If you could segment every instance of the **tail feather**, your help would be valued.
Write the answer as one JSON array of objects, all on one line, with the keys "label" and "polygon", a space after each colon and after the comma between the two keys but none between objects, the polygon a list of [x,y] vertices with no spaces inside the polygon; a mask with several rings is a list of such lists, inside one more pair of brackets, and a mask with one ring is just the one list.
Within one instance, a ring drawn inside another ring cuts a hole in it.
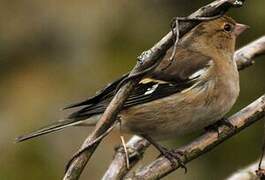
[{"label": "tail feather", "polygon": [[59,121],[44,127],[29,134],[24,135],[20,136],[15,139],[16,142],[20,142],[36,137],[46,134],[58,131],[64,129],[64,128],[80,124],[81,123],[83,123],[83,121],[77,121],[73,119],[69,119],[65,120]]}]

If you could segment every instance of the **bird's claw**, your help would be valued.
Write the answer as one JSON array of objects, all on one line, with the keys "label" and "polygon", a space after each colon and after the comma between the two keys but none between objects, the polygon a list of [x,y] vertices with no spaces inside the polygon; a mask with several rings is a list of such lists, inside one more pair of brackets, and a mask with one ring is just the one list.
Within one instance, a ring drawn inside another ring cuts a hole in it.
[{"label": "bird's claw", "polygon": [[225,118],[223,118],[222,121],[223,121],[223,125],[227,126],[228,127],[234,131],[236,130],[236,126],[235,126]]},{"label": "bird's claw", "polygon": [[177,164],[176,164],[175,160],[177,160],[180,167],[184,169],[185,173],[187,173],[187,166],[186,168],[184,161],[183,163],[182,157],[185,156],[185,153],[182,151],[169,150],[163,147],[160,152],[161,152],[160,156],[162,155],[166,157],[170,162],[173,169],[177,168]]}]

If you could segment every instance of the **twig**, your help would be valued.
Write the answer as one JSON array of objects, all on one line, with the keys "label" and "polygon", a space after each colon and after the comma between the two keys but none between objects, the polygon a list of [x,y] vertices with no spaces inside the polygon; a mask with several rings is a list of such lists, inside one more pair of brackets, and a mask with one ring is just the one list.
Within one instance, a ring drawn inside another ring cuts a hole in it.
[{"label": "twig", "polygon": [[[111,132],[114,127],[115,127],[116,123],[112,124],[110,128],[106,130],[106,131],[96,138],[89,142],[91,144],[88,144],[88,146],[92,146],[94,144],[99,142],[100,141]],[[83,151],[85,149],[82,149],[78,151],[73,155],[73,157],[66,166],[66,171],[69,167],[69,166],[74,158],[80,156],[80,155]]]},{"label": "twig", "polygon": [[[258,169],[256,171],[256,175],[260,177],[261,180],[262,178],[265,179],[265,169],[263,168],[262,167],[262,163],[264,158],[265,144],[265,134],[263,134],[262,150],[260,159],[258,165]],[[263,126],[263,132],[265,132],[265,126]]]},{"label": "twig", "polygon": [[123,148],[125,153],[126,161],[126,166],[128,170],[130,168],[129,161],[128,151],[127,150],[124,138],[124,136],[120,136],[122,143]]},{"label": "twig", "polygon": [[241,70],[253,64],[254,64],[254,62],[253,57],[257,57],[263,54],[264,54],[265,50],[265,36],[262,36],[248,45],[242,48],[235,53],[234,58],[236,59],[237,63],[238,69]]},{"label": "twig", "polygon": [[[125,101],[131,92],[138,83],[143,76],[139,76],[139,77],[128,82],[119,90],[110,103],[101,117],[94,130],[85,141],[82,146],[79,152],[81,152],[78,157],[74,157],[71,162],[64,176],[64,180],[73,180],[78,179],[82,172],[86,164],[101,141],[99,141],[91,145],[91,142],[107,130],[116,120],[117,115],[121,109]],[[129,76],[131,76],[135,74],[143,71],[151,66],[161,60],[165,53],[173,44],[173,36],[171,31],[167,35],[149,50],[145,52],[139,57],[136,65],[131,72]],[[217,0],[201,8],[194,13],[189,16],[190,18],[201,17],[209,17],[224,13],[231,7],[237,7],[242,6],[244,0]],[[183,22],[179,24],[179,32],[181,37],[200,22],[193,21],[191,22]]]},{"label": "twig", "polygon": [[261,168],[264,156],[265,146],[265,137],[263,137],[263,142],[261,155],[258,165],[258,170],[259,170],[263,169]]},{"label": "twig", "polygon": [[182,21],[207,21],[216,19],[222,16],[224,12],[220,12],[222,13],[215,16],[209,17],[194,17],[196,18],[188,17],[175,17],[172,22],[171,24],[171,28],[172,34],[173,34],[175,38],[174,42],[173,49],[172,53],[169,59],[169,64],[161,70],[163,71],[170,67],[173,61],[176,54],[176,51],[178,43],[180,38],[179,37],[179,22]]},{"label": "twig", "polygon": [[[102,179],[103,180],[121,179],[124,175],[124,174],[128,172],[129,169],[126,168],[126,159],[124,151],[122,147],[119,147],[116,151],[114,158],[111,164],[108,169],[104,175]],[[144,139],[140,137],[135,135],[127,142],[126,147],[128,151],[129,160],[130,164],[130,168],[132,168],[142,157],[142,155],[145,150],[150,144],[149,142]]]},{"label": "twig", "polygon": [[[239,70],[243,70],[243,69],[252,65],[252,64],[254,64],[249,62],[254,62],[254,58],[260,55],[265,54],[265,36],[263,36],[243,47],[236,51],[234,58],[235,58]],[[124,155],[121,151],[117,151],[119,152],[116,152],[114,158],[104,176],[108,178],[102,178],[104,179],[109,179],[107,180],[116,179],[121,179],[130,169],[125,169],[126,165],[124,162]],[[137,145],[144,142],[148,143],[145,148],[142,147],[138,149],[137,148],[133,149],[137,152],[130,152],[133,153],[128,155],[132,158],[132,154],[143,153],[144,153],[145,150],[149,145],[148,141],[142,138],[137,138],[137,141],[132,142],[135,143],[135,147],[139,147]],[[135,164],[141,159],[137,156],[135,156],[134,159]],[[132,139],[133,139],[138,136],[133,136]],[[128,144],[130,143],[131,146],[131,141],[129,141]],[[247,58],[241,58],[243,57],[249,57]],[[130,165],[130,168],[134,166]]]},{"label": "twig", "polygon": [[256,174],[259,178],[260,176],[260,179],[265,178],[265,169],[263,168],[262,167],[263,157],[264,159],[265,144],[263,143],[265,143],[263,139],[262,151],[260,159],[258,163],[258,169],[256,170]]}]

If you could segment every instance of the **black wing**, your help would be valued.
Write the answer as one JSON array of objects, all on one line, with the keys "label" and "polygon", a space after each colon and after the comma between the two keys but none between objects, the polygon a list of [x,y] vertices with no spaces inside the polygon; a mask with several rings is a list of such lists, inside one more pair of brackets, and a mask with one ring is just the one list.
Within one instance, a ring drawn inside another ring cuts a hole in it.
[{"label": "black wing", "polygon": [[[195,82],[195,78],[191,80],[186,80],[181,83],[173,84],[168,82],[150,81],[146,83],[139,83],[133,92],[126,101],[123,108],[126,108],[140,104],[146,103],[152,101],[174,94],[192,86]],[[69,119],[74,119],[79,120],[88,118],[93,115],[103,113],[113,97],[116,89],[115,87],[119,84],[116,80],[115,83],[110,85],[106,88],[99,94],[93,97],[86,101],[77,104],[70,107],[78,107],[83,106],[81,109],[73,113],[69,117]]]}]

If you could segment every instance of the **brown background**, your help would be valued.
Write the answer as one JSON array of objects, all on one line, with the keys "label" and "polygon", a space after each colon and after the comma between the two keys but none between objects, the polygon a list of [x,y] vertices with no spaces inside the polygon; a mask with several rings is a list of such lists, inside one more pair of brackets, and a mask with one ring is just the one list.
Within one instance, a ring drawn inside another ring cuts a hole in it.
[{"label": "brown background", "polygon": [[[186,15],[209,1],[192,0],[136,0],[132,1],[124,0],[78,0],[74,1],[64,0],[59,1],[49,0],[0,0],[0,9],[0,103],[0,179],[6,180],[29,179],[60,179],[63,174],[65,164],[91,130],[86,128],[69,128],[62,132],[50,135],[19,144],[12,143],[15,137],[63,117],[68,113],[59,110],[66,105],[91,96],[106,84],[132,68],[138,55],[150,47],[169,31],[169,25],[172,17]],[[263,134],[262,128],[264,124],[260,122],[234,137],[207,154],[188,164],[188,173],[185,175],[183,170],[179,170],[164,179],[166,179],[198,179],[223,179],[236,170],[256,160],[259,156]],[[239,39],[238,46],[243,45],[260,36],[265,32],[265,25],[264,0],[247,1],[243,8],[230,11],[230,15],[240,22],[250,25],[251,29]],[[260,57],[257,61],[256,65],[241,72],[241,94],[232,112],[237,111],[265,92],[265,57]],[[99,179],[108,165],[112,158],[114,145],[120,143],[119,132],[114,132],[102,143],[86,168],[81,179]],[[189,141],[194,136],[163,142],[169,147],[174,147]],[[148,154],[140,164],[144,164],[153,159],[159,154],[151,147]]]}]

